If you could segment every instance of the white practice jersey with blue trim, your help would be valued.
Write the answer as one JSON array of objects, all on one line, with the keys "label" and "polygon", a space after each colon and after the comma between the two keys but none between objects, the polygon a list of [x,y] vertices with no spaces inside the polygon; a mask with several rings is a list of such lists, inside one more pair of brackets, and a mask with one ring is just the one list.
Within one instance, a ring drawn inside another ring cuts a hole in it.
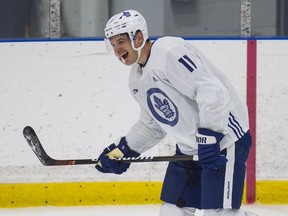
[{"label": "white practice jersey with blue trim", "polygon": [[249,127],[247,107],[239,97],[227,78],[197,49],[188,42],[181,38],[175,37],[164,37],[158,39],[153,43],[150,54],[145,65],[134,64],[131,68],[129,82],[131,93],[140,106],[141,110],[141,114],[139,120],[130,130],[126,136],[130,148],[140,153],[142,153],[154,146],[168,134],[175,138],[180,149],[185,154],[197,154],[197,144],[195,136],[198,128],[200,127],[224,133],[225,135],[220,144],[222,150],[232,144],[246,133]]}]

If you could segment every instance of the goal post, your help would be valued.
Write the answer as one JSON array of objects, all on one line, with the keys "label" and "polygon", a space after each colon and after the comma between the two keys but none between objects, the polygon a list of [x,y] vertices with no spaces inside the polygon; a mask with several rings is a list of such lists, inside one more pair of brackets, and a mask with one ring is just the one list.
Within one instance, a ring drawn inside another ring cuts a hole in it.
[{"label": "goal post", "polygon": [[257,75],[257,41],[252,39],[251,38],[251,0],[241,0],[241,37],[247,38],[247,65],[246,98],[247,106],[248,106],[250,130],[252,138],[252,145],[250,151],[249,157],[247,163],[246,186],[246,204],[253,204],[256,200],[256,115],[257,111],[256,109]]}]

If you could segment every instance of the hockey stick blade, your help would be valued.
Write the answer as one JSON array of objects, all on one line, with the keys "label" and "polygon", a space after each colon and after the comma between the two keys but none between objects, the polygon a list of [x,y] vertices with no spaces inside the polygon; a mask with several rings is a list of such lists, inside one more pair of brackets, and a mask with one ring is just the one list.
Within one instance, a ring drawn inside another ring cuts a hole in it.
[{"label": "hockey stick blade", "polygon": [[[43,147],[36,133],[32,127],[30,126],[26,126],[23,130],[23,134],[27,142],[42,164],[46,166],[51,166],[72,165],[98,164],[98,160],[96,159],[62,159],[60,160],[51,158],[46,152]],[[193,156],[183,155],[180,155],[176,156],[164,156],[132,157],[127,157],[116,159],[118,160],[125,163],[154,162],[158,162],[179,161],[189,161],[193,160]]]},{"label": "hockey stick blade", "polygon": [[32,127],[30,126],[26,126],[23,130],[23,134],[27,142],[42,164],[46,166],[50,166],[69,165],[73,165],[90,164],[94,164],[98,163],[98,161],[94,159],[69,159],[59,160],[52,158],[47,154],[42,145],[36,133]]}]

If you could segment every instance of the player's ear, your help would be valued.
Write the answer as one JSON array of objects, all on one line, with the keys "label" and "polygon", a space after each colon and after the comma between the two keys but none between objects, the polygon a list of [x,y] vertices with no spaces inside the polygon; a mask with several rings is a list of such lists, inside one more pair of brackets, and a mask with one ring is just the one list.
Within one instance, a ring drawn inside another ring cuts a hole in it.
[{"label": "player's ear", "polygon": [[143,42],[144,44],[145,42],[144,43],[144,39],[143,35],[141,31],[137,31],[136,33],[135,44],[136,49],[137,48],[141,46]]}]

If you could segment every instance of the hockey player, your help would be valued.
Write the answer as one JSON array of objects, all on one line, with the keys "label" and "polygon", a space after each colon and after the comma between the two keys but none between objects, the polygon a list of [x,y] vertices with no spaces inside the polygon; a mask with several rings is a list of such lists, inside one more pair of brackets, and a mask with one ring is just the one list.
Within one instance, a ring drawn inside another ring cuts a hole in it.
[{"label": "hockey player", "polygon": [[204,216],[255,216],[255,214],[244,211],[240,209],[243,192],[247,156],[251,145],[251,137],[249,131],[247,108],[227,79],[200,51],[193,47],[190,43],[179,37],[162,37],[153,42],[149,40],[146,22],[143,16],[135,10],[127,10],[113,16],[107,23],[105,30],[106,40],[118,59],[126,65],[131,67],[129,82],[131,93],[140,106],[141,112],[139,120],[130,130],[127,134],[103,150],[96,168],[99,172],[121,174],[129,168],[130,164],[119,162],[114,158],[129,157],[136,157],[157,144],[168,134],[174,136],[177,141],[175,149],[177,155],[193,155],[194,159],[188,162],[169,162],[162,188],[161,199],[164,203],[161,207],[160,216],[194,216],[196,209],[204,209]]}]

